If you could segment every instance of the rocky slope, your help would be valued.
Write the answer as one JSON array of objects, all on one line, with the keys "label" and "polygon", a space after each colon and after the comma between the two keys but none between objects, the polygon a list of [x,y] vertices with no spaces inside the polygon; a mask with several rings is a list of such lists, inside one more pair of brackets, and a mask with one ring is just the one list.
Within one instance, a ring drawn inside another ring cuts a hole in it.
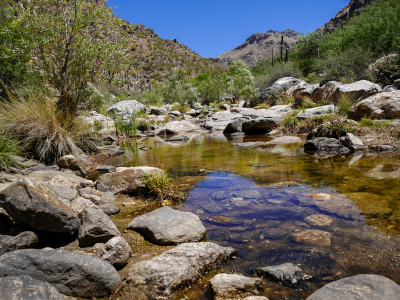
[{"label": "rocky slope", "polygon": [[216,57],[213,61],[223,65],[228,65],[232,62],[240,59],[250,66],[255,66],[259,60],[265,59],[271,57],[272,47],[276,56],[280,50],[281,36],[284,35],[284,49],[292,49],[302,35],[294,30],[288,29],[281,32],[272,30],[265,33],[258,32],[250,36],[244,43],[233,49]]},{"label": "rocky slope", "polygon": [[332,32],[335,28],[340,27],[344,24],[351,18],[356,15],[359,15],[364,7],[369,4],[377,0],[351,0],[341,11],[337,13],[337,15],[328,22],[325,25],[318,29],[327,32]]},{"label": "rocky slope", "polygon": [[124,71],[114,75],[114,79],[117,83],[118,87],[127,93],[135,93],[147,90],[154,80],[159,81],[166,79],[169,72],[174,69],[177,70],[182,69],[189,75],[196,75],[211,70],[216,71],[221,70],[220,66],[196,53],[187,46],[180,43],[175,39],[174,40],[162,39],[152,29],[140,24],[133,25],[125,21],[124,31],[125,29],[133,40],[130,51],[130,62]]}]

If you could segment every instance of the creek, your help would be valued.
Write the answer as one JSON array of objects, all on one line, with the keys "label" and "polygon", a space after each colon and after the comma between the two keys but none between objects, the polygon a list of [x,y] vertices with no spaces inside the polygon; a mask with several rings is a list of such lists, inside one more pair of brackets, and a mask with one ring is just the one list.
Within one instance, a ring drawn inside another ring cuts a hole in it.
[{"label": "creek", "polygon": [[[159,167],[176,177],[177,187],[187,192],[187,201],[176,206],[179,210],[192,212],[199,216],[207,229],[207,241],[236,248],[239,253],[220,272],[235,272],[252,277],[256,268],[291,262],[300,266],[308,279],[295,282],[277,283],[272,280],[268,281],[267,296],[271,299],[303,299],[325,284],[338,279],[359,274],[376,274],[385,276],[400,284],[400,158],[398,154],[379,154],[357,153],[344,156],[322,157],[317,154],[305,154],[301,144],[271,145],[259,148],[242,147],[241,143],[270,140],[265,136],[227,138],[220,133],[210,134],[192,134],[188,142],[167,142],[161,137],[148,138],[122,145],[126,152],[124,156],[110,163],[127,166],[146,166]],[[204,278],[203,282],[179,295],[178,299],[209,299],[206,283],[215,272]],[[139,150],[144,145],[152,147],[149,151]]]}]

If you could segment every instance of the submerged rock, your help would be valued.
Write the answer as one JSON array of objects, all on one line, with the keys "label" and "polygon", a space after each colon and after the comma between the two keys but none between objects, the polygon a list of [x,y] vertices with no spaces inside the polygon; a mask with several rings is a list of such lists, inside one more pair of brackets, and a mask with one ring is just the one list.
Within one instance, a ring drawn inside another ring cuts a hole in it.
[{"label": "submerged rock", "polygon": [[307,230],[297,233],[292,233],[291,236],[291,240],[294,242],[301,243],[314,246],[329,246],[331,243],[331,234],[328,232],[317,230]]},{"label": "submerged rock", "polygon": [[349,299],[375,300],[378,299],[400,299],[400,286],[391,280],[382,276],[367,274],[362,274],[351,277],[344,278],[327,284],[312,294],[307,300],[326,300]]},{"label": "submerged rock", "polygon": [[195,215],[193,213],[177,211],[167,206],[135,218],[128,226],[127,228],[139,232],[152,241],[158,244],[165,245],[199,241],[205,238],[206,234],[206,230],[199,218]]},{"label": "submerged rock", "polygon": [[150,260],[140,262],[134,265],[129,272],[130,274],[128,282],[133,286],[142,289],[152,299],[161,299],[170,298],[173,293],[185,288],[197,282],[201,279],[204,274],[220,267],[223,262],[227,260],[236,252],[233,248],[220,246],[212,243],[202,242],[198,243],[186,243],[178,246]]},{"label": "submerged rock", "polygon": [[103,297],[109,295],[115,291],[121,282],[118,272],[109,264],[101,259],[85,255],[73,253],[68,251],[43,249],[43,250],[30,249],[28,250],[17,250],[0,256],[0,277],[6,277],[26,275],[30,276],[34,279],[47,282],[54,286],[60,293],[71,296],[88,298],[95,297]]},{"label": "submerged rock", "polygon": [[305,221],[309,224],[315,226],[321,227],[325,227],[330,226],[333,220],[328,216],[320,214],[315,214],[317,215],[312,215],[305,218]]},{"label": "submerged rock", "polygon": [[269,266],[256,269],[254,272],[259,275],[266,277],[271,278],[279,282],[286,282],[294,284],[300,280],[310,279],[309,275],[304,275],[302,269],[298,266],[291,263],[285,263],[279,265],[273,266]]},{"label": "submerged rock", "polygon": [[64,298],[57,290],[57,289],[50,284],[46,282],[34,279],[29,276],[24,275],[22,276],[16,276],[0,278],[0,299],[5,300],[63,300]]},{"label": "submerged rock", "polygon": [[257,278],[252,278],[241,275],[235,274],[226,274],[218,274],[211,279],[209,284],[211,289],[214,300],[237,299],[241,299],[246,296],[259,295],[262,289],[263,281]]}]

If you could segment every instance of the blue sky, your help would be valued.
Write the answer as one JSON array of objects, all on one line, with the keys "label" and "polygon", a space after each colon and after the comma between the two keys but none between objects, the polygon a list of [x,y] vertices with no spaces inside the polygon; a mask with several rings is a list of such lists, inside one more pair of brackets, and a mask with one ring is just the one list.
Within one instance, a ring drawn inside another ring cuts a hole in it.
[{"label": "blue sky", "polygon": [[108,0],[108,6],[117,6],[116,13],[121,18],[133,24],[140,23],[155,30],[156,34],[165,39],[176,39],[204,57],[215,57],[241,44],[252,34],[258,32],[266,32],[271,29],[280,31],[291,29],[301,33],[313,31],[327,22],[337,14],[350,0],[289,0],[282,1],[260,0],[240,0],[232,0],[228,1],[218,0],[204,0],[200,1],[180,0]]}]

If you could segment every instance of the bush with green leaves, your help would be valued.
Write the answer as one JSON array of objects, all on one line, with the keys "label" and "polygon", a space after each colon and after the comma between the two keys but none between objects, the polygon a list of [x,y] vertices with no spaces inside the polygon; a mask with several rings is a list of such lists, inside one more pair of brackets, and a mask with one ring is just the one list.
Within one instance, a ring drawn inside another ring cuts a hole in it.
[{"label": "bush with green leaves", "polygon": [[264,73],[260,74],[255,77],[255,86],[261,90],[263,90],[271,86],[279,79],[285,77],[291,77],[300,78],[301,72],[298,66],[292,62],[288,62],[281,64],[275,64],[273,68],[271,65],[263,67]]},{"label": "bush with green leaves", "polygon": [[16,140],[12,138],[2,131],[0,129],[0,171],[4,171],[8,172],[10,171],[12,167],[19,167],[19,163],[16,157],[15,156],[19,154],[21,152],[21,148],[17,140]]},{"label": "bush with green leaves", "polygon": [[246,100],[252,100],[258,93],[258,89],[255,89],[254,86],[255,85],[254,80],[255,79],[251,72],[250,68],[243,61],[240,60],[233,62],[229,65],[229,70],[227,80],[228,84],[227,91],[232,98],[236,100],[242,98]]},{"label": "bush with green leaves", "polygon": [[8,41],[3,46],[2,52],[8,53],[14,51],[29,58],[32,75],[55,88],[59,94],[59,99],[56,107],[64,114],[74,115],[86,95],[86,90],[89,82],[94,82],[100,75],[107,76],[105,70],[121,68],[126,57],[125,53],[129,50],[127,46],[129,39],[125,31],[120,29],[123,25],[122,21],[114,17],[112,10],[108,8],[104,0],[93,1],[77,0],[34,0],[21,2],[16,8],[17,15],[7,29]]}]

